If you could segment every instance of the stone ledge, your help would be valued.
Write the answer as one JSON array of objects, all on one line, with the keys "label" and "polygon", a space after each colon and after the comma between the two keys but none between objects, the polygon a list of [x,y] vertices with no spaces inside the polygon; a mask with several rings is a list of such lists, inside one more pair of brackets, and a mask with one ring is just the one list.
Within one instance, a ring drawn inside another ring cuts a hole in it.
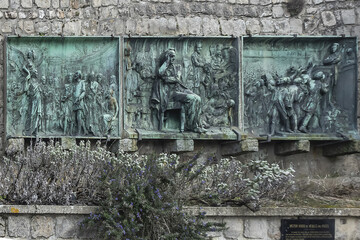
[{"label": "stone ledge", "polygon": [[[360,217],[360,208],[304,208],[294,207],[262,208],[260,211],[254,212],[245,207],[184,207],[185,211],[195,213],[202,211],[206,211],[206,216],[211,217],[221,216],[226,217],[292,217],[296,216],[307,217]],[[97,206],[66,206],[44,205],[0,205],[0,214],[35,214],[40,215],[44,214],[79,215],[86,215],[96,211]]]},{"label": "stone ledge", "polygon": [[15,214],[13,215],[22,214],[50,214],[73,215],[86,215],[92,213],[90,212],[95,212],[98,207],[96,206],[66,206],[46,205],[0,205],[0,214]]},{"label": "stone ledge", "polygon": [[190,212],[195,213],[202,211],[206,212],[206,217],[300,217],[298,216],[305,217],[360,217],[360,208],[304,208],[292,207],[266,208],[262,208],[260,211],[254,212],[245,207],[204,207],[200,209],[199,207],[185,207],[186,211]]}]

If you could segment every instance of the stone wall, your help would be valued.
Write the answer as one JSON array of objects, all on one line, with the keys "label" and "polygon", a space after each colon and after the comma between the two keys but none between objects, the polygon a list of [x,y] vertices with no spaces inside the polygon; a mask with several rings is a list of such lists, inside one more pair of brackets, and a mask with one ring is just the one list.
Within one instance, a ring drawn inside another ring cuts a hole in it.
[{"label": "stone wall", "polygon": [[[210,232],[208,235],[210,240],[242,240],[251,239],[276,240],[280,239],[281,234],[280,230],[281,224],[281,219],[335,219],[335,240],[354,240],[360,238],[360,231],[358,227],[360,223],[360,209],[323,209],[301,208],[265,208],[260,211],[255,213],[246,208],[224,207],[222,208],[203,208],[199,211],[206,211],[207,221],[225,222],[228,229],[221,232]],[[94,207],[82,206],[0,206],[0,239],[90,239],[94,239],[94,229],[85,229],[80,227],[81,221],[97,208]],[[186,210],[193,213],[198,213],[199,208],[192,207]]]},{"label": "stone wall", "polygon": [[[142,1],[134,0],[0,0],[0,88],[4,89],[5,84],[4,73],[4,37],[8,35],[31,36],[108,36],[112,35],[121,36],[167,36],[182,35],[205,36],[233,36],[256,35],[301,35],[316,36],[333,35],[360,36],[360,1],[354,0],[306,0],[303,10],[297,15],[291,16],[287,7],[288,0],[149,0]],[[295,159],[299,165],[299,169],[306,168],[310,169],[314,166],[326,165],[329,170],[323,174],[331,174],[332,164],[336,163],[343,172],[354,171],[353,175],[359,175],[360,167],[357,160],[359,155],[354,154],[349,157],[323,157],[321,148],[311,142],[311,148],[306,155],[297,155],[300,157],[280,157],[274,154],[274,144],[260,144],[260,150],[268,153],[272,161],[287,164]],[[158,149],[166,151],[166,147],[156,146],[152,143],[143,141],[136,146],[133,140],[122,141],[122,147],[141,151]],[[0,133],[3,137],[0,142],[0,149],[4,150],[6,143],[4,133],[5,101],[3,91],[0,91]],[[201,149],[203,152],[221,154],[220,145],[215,142],[195,142],[194,151]],[[305,167],[301,161],[306,158]]]}]

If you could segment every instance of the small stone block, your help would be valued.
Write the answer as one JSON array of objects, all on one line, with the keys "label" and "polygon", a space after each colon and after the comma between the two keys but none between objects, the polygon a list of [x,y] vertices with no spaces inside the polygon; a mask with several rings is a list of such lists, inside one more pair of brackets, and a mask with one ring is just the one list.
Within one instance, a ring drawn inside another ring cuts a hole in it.
[{"label": "small stone block", "polygon": [[55,234],[55,225],[54,221],[52,217],[40,216],[34,216],[31,221],[31,234],[33,238],[37,239],[42,238],[42,237],[47,238]]},{"label": "small stone block", "polygon": [[360,153],[360,140],[351,140],[353,141],[349,141],[337,144],[332,144],[324,147],[323,150],[323,155],[326,156],[330,157],[335,156],[347,155],[356,153]]},{"label": "small stone block", "polygon": [[221,152],[223,156],[238,155],[247,153],[252,152],[257,152],[259,149],[259,144],[257,139],[246,139],[239,142],[229,143],[223,144],[221,148]]},{"label": "small stone block", "polygon": [[15,138],[13,139],[8,139],[7,143],[6,152],[7,155],[12,155],[17,153],[20,152],[24,151],[24,139],[22,138]]},{"label": "small stone block", "polygon": [[179,139],[177,140],[171,141],[166,144],[165,149],[167,149],[167,151],[172,153],[185,152],[189,152],[194,151],[194,141],[192,140],[183,140]]},{"label": "small stone block", "polygon": [[78,224],[82,221],[81,220],[79,217],[65,216],[58,216],[60,217],[56,217],[56,225],[55,229],[56,233],[56,236],[62,238],[73,238],[78,236],[80,229],[80,225]]},{"label": "small stone block", "polygon": [[301,153],[305,153],[310,151],[310,141],[308,140],[301,140],[297,141],[289,141],[278,143],[275,146],[275,154],[285,156],[297,154]]},{"label": "small stone block", "polygon": [[30,220],[28,217],[22,216],[9,216],[8,221],[8,235],[11,237],[28,238],[30,235]]},{"label": "small stone block", "polygon": [[5,235],[5,221],[1,216],[0,218],[0,237],[4,237]]},{"label": "small stone block", "polygon": [[67,137],[62,137],[61,140],[61,144],[64,149],[69,149],[74,146],[76,146],[76,140],[75,138]]},{"label": "small stone block", "polygon": [[135,152],[138,150],[137,141],[136,139],[122,139],[116,142],[112,145],[111,150],[113,152],[123,151],[124,152]]}]

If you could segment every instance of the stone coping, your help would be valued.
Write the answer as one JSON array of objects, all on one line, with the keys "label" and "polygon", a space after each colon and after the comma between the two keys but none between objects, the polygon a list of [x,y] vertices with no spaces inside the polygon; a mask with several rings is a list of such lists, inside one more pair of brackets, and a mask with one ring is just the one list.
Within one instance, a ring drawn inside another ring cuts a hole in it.
[{"label": "stone coping", "polygon": [[[263,208],[260,211],[254,212],[245,207],[185,207],[185,211],[193,213],[206,212],[206,216],[211,217],[284,217],[292,217],[296,216],[301,217],[353,217],[360,217],[360,208],[317,208],[285,207]],[[67,206],[45,205],[0,205],[0,214],[37,214],[41,215],[44,214],[73,215],[86,215],[96,211],[97,206]]]}]

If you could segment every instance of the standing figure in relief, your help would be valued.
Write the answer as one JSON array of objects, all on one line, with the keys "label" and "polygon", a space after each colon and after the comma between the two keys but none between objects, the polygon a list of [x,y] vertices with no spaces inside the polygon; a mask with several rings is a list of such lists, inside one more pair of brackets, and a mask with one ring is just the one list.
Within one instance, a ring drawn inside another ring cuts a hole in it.
[{"label": "standing figure in relief", "polygon": [[201,42],[197,42],[195,45],[193,54],[191,55],[191,59],[193,67],[194,82],[194,90],[193,88],[194,93],[203,97],[205,96],[205,86],[202,84],[206,84],[204,82],[204,73],[205,63],[206,65],[205,59],[201,56],[202,44]]},{"label": "standing figure in relief", "polygon": [[339,71],[338,66],[342,59],[341,58],[341,52],[339,48],[339,43],[333,43],[330,48],[330,55],[323,60],[323,65],[334,66],[334,69],[333,74],[329,76],[330,78],[330,82],[329,84],[330,90],[327,95],[328,95],[328,99],[327,100],[331,107],[334,107],[333,98],[333,94],[335,90],[335,86],[337,85],[338,77],[338,73]]},{"label": "standing figure in relief", "polygon": [[85,87],[85,81],[81,79],[82,75],[80,70],[78,70],[73,76],[73,82],[74,86],[73,93],[73,109],[75,117],[76,131],[75,135],[81,135],[81,131],[83,134],[87,134],[87,131],[85,126],[84,111],[84,107]]},{"label": "standing figure in relief", "polygon": [[28,105],[29,109],[28,110],[30,122],[30,128],[26,129],[26,132],[31,135],[36,135],[38,132],[41,126],[41,122],[43,110],[42,101],[42,90],[38,79],[38,75],[37,70],[33,68],[32,70],[28,72],[28,76],[26,78],[27,81],[25,85],[25,91],[28,97],[29,102]]},{"label": "standing figure in relief", "polygon": [[170,102],[179,103],[181,104],[181,117],[182,121],[185,121],[185,129],[194,132],[204,132],[200,125],[201,103],[201,98],[186,87],[181,81],[181,72],[174,63],[176,55],[175,49],[171,48],[165,52],[163,57],[160,59],[160,63],[158,71],[158,80],[154,86],[151,98],[152,108],[157,110],[158,114],[159,114],[158,119],[160,123],[160,131],[162,122],[164,121],[163,116]]},{"label": "standing figure in relief", "polygon": [[124,51],[125,59],[126,63],[125,67],[126,69],[125,77],[126,95],[126,99],[127,103],[137,102],[134,98],[135,95],[137,95],[138,87],[141,80],[140,74],[136,71],[135,66],[136,64],[134,65],[131,60],[131,48],[129,45]]},{"label": "standing figure in relief", "polygon": [[322,72],[318,72],[314,75],[313,79],[308,80],[309,89],[309,93],[308,98],[307,98],[302,106],[302,108],[306,113],[306,114],[303,120],[299,129],[301,131],[305,133],[308,132],[309,128],[309,123],[312,118],[317,114],[318,120],[320,117],[320,112],[318,108],[321,100],[322,96],[328,92],[328,85],[325,81],[325,74]]},{"label": "standing figure in relief", "polygon": [[114,92],[112,88],[109,89],[109,95],[105,98],[107,98],[106,112],[103,116],[103,121],[104,126],[103,127],[103,131],[105,135],[111,134],[111,132],[114,128],[114,124],[118,114],[119,109],[117,101],[115,97],[114,96]]},{"label": "standing figure in relief", "polygon": [[63,121],[62,126],[63,130],[63,134],[67,135],[71,135],[72,131],[73,131],[72,126],[72,108],[73,104],[72,99],[72,95],[73,91],[72,86],[70,83],[66,82],[65,87],[65,91],[64,95],[61,100],[61,103],[63,115]]}]

